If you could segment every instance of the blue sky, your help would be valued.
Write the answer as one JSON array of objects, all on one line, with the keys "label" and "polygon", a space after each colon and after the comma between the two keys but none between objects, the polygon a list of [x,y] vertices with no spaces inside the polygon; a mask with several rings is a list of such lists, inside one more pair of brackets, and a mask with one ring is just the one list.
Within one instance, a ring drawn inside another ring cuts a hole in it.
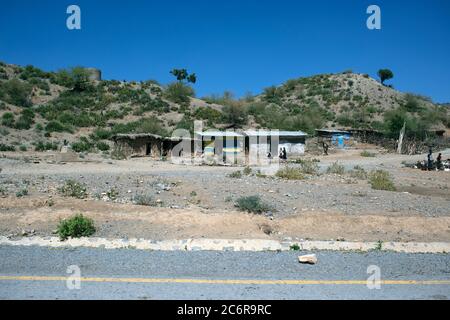
[{"label": "blue sky", "polygon": [[[162,83],[168,83],[173,79],[169,72],[172,68],[185,68],[197,74],[198,82],[195,86],[197,97],[229,90],[240,96],[247,92],[258,93],[265,87],[282,83],[288,79],[322,73],[340,72],[349,69],[375,77],[379,68],[391,68],[396,76],[391,82],[400,91],[420,93],[440,102],[450,102],[450,0],[396,0],[376,1],[354,0],[165,0],[130,0],[126,1],[102,0],[19,0],[11,1],[1,0],[0,5],[0,60],[21,65],[32,64],[49,71],[77,65],[101,68],[104,79],[133,80],[155,79]],[[370,31],[366,26],[366,8],[372,4],[380,5],[382,13],[382,29]],[[66,27],[66,9],[71,4],[79,5],[82,13],[82,29],[70,31]]]}]

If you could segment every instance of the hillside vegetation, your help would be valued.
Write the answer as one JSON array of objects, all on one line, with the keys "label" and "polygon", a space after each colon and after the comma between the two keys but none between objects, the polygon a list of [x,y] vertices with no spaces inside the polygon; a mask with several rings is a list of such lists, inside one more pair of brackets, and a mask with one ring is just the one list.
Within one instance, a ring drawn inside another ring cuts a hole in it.
[{"label": "hillside vegetation", "polygon": [[[290,80],[280,86],[266,88],[261,95],[235,99],[231,93],[197,99],[192,86],[180,80],[164,86],[155,81],[129,82],[112,80],[90,81],[88,72],[80,67],[54,72],[46,72],[32,66],[23,67],[0,62],[0,151],[21,150],[55,150],[65,142],[70,142],[76,152],[109,151],[111,135],[122,133],[135,133],[146,132],[169,136],[175,128],[184,128],[193,131],[193,120],[203,120],[207,128],[269,128],[285,130],[302,130],[312,134],[317,127],[346,127],[374,129],[384,132],[388,136],[395,137],[406,121],[408,134],[423,139],[431,128],[446,128],[450,127],[449,106],[433,104],[430,99],[412,94],[401,93],[365,75],[346,72],[339,74],[328,74]],[[196,80],[194,73],[191,79]]]}]

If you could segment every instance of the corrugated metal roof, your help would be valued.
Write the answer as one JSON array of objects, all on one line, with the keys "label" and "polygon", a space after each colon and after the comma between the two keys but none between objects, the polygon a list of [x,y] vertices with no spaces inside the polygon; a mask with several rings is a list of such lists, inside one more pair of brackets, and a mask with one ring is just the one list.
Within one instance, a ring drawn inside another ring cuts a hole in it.
[{"label": "corrugated metal roof", "polygon": [[308,135],[304,132],[300,131],[287,131],[267,130],[248,130],[244,132],[245,135],[250,136],[282,136],[287,137],[285,136],[291,137],[306,136]]},{"label": "corrugated metal roof", "polygon": [[344,133],[348,134],[350,132],[341,130],[333,129],[316,129],[315,131],[319,132],[334,133],[341,133],[345,134]]}]

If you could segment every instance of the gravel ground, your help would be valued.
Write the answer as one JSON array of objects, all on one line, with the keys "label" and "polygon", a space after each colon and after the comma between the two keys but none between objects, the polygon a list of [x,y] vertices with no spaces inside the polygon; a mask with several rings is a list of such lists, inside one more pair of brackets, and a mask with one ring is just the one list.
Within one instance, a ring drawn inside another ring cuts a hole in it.
[{"label": "gravel ground", "polygon": [[[0,158],[0,234],[10,237],[37,235],[47,236],[53,233],[61,219],[80,213],[90,216],[98,226],[96,236],[118,238],[132,237],[154,239],[206,238],[274,238],[311,239],[318,240],[345,239],[355,241],[448,241],[450,234],[450,185],[449,172],[429,172],[403,167],[402,162],[419,160],[423,155],[413,157],[379,153],[374,157],[360,157],[360,150],[349,150],[319,158],[320,175],[309,176],[304,180],[291,181],[272,177],[262,177],[256,174],[258,168],[252,168],[252,174],[232,179],[229,174],[244,168],[213,166],[185,166],[163,161],[154,161],[144,158],[119,161],[104,159],[91,155],[82,162],[59,164],[46,161],[42,155],[37,162],[11,156]],[[366,170],[382,169],[391,173],[397,192],[373,190],[367,180],[358,180],[347,173],[340,175],[326,173],[326,169],[336,161],[349,169],[358,164]],[[259,195],[270,209],[260,215],[239,211],[235,204],[241,196]],[[59,190],[70,178],[86,186],[87,199],[80,200],[70,197],[61,197]],[[143,195],[146,205],[133,205]],[[450,156],[449,150],[443,153],[445,158]]]},{"label": "gravel ground", "polygon": [[[330,211],[353,215],[381,213],[388,215],[419,215],[432,217],[450,215],[450,192],[445,180],[440,184],[431,178],[425,180],[414,175],[422,172],[412,169],[390,170],[400,178],[394,180],[401,188],[410,188],[408,193],[372,190],[368,182],[351,178],[347,175],[340,176],[323,174],[300,181],[288,181],[275,178],[261,178],[254,175],[240,178],[231,178],[226,176],[237,168],[215,168],[212,172],[210,167],[181,167],[177,170],[169,169],[170,163],[123,173],[118,172],[109,164],[103,164],[102,171],[92,172],[90,164],[60,165],[45,165],[50,169],[39,174],[42,164],[27,164],[1,160],[0,164],[4,168],[0,175],[0,182],[6,193],[12,196],[24,189],[28,190],[28,195],[45,196],[58,194],[58,190],[67,180],[71,179],[86,185],[89,197],[106,201],[114,201],[122,203],[132,203],[137,195],[148,195],[163,206],[179,208],[195,205],[208,209],[232,209],[236,200],[242,196],[258,195],[274,209],[268,215],[282,216],[305,211]],[[437,192],[430,191],[429,195],[411,193],[411,187],[438,188]],[[117,199],[109,199],[106,194],[112,190],[117,191]],[[411,177],[420,181],[411,184],[407,179]],[[327,164],[321,164],[324,169]]]}]

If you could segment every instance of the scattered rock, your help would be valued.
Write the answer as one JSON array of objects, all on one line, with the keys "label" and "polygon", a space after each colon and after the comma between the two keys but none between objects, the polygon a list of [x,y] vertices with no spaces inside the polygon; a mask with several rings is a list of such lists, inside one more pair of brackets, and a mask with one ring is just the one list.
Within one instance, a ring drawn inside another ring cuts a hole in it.
[{"label": "scattered rock", "polygon": [[306,255],[300,256],[298,258],[300,263],[307,264],[316,264],[318,260],[315,254],[308,254],[310,255]]}]

